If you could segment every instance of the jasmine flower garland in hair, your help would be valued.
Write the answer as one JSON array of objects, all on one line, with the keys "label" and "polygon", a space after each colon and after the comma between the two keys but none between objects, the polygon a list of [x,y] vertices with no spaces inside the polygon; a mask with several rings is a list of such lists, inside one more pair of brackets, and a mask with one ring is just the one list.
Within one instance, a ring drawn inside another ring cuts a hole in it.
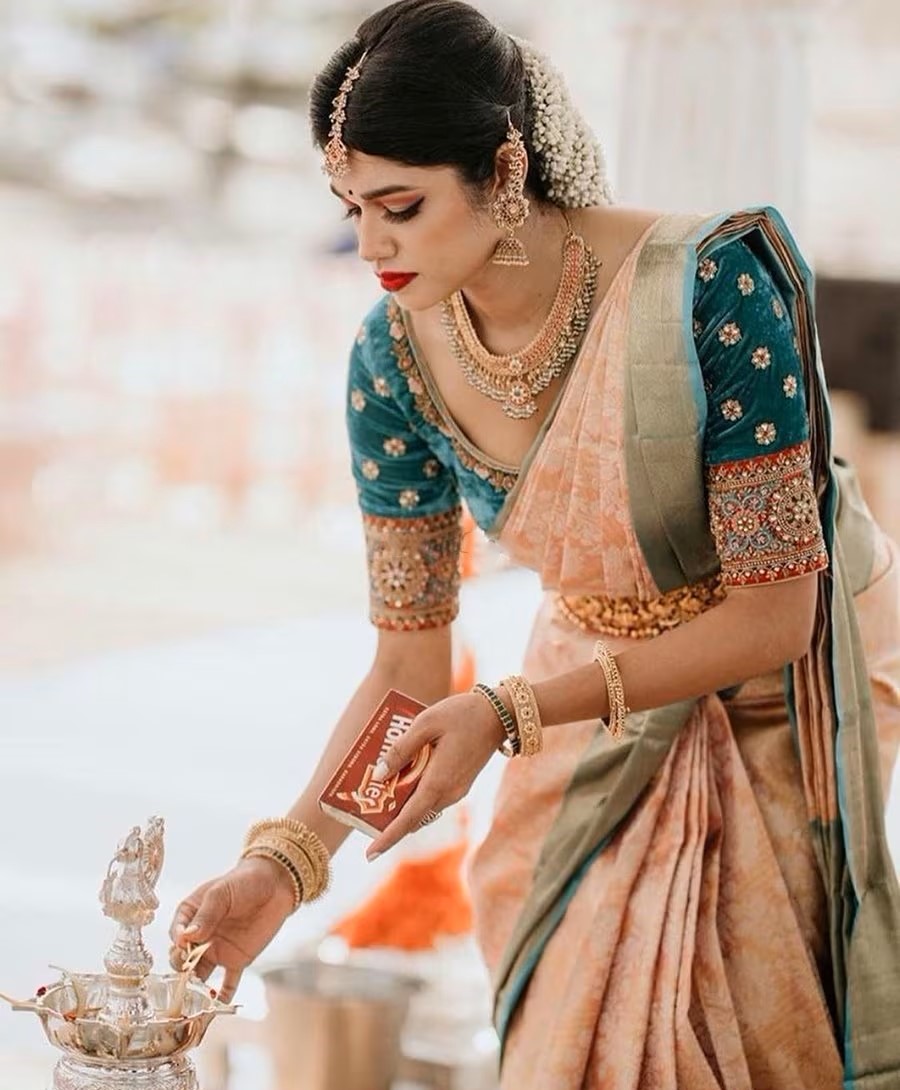
[{"label": "jasmine flower garland in hair", "polygon": [[578,208],[613,202],[612,193],[607,176],[604,155],[594,134],[572,101],[563,78],[548,57],[527,40],[513,37],[523,56],[534,115],[531,143],[538,157],[538,170],[547,188],[548,196],[553,203],[563,208]]}]

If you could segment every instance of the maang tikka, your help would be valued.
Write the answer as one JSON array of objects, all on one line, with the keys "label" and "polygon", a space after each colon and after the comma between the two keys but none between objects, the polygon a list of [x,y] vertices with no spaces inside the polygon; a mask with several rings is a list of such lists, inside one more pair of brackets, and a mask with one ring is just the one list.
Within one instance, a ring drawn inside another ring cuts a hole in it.
[{"label": "maang tikka", "polygon": [[355,64],[348,69],[335,97],[329,118],[332,124],[324,151],[324,162],[323,169],[332,179],[340,178],[348,169],[348,150],[342,139],[343,126],[346,116],[346,107],[348,98],[354,84],[359,77],[362,64],[368,54],[366,49]]},{"label": "maang tikka", "polygon": [[513,124],[509,116],[506,141],[509,146],[509,168],[506,183],[491,204],[491,211],[495,224],[508,234],[498,243],[491,262],[503,266],[523,267],[529,265],[529,258],[520,240],[515,237],[514,231],[524,224],[529,214],[530,204],[524,194],[527,169],[527,156],[522,134]]}]

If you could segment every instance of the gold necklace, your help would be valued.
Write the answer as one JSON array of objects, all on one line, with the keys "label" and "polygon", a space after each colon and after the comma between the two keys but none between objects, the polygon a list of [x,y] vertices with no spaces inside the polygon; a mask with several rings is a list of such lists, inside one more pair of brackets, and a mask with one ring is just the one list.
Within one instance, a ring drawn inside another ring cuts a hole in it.
[{"label": "gold necklace", "polygon": [[600,264],[582,237],[574,233],[570,226],[563,244],[563,268],[557,292],[547,319],[535,338],[520,351],[507,354],[492,354],[477,337],[462,293],[458,291],[442,303],[442,322],[453,354],[468,384],[482,394],[500,403],[503,413],[512,419],[529,419],[537,410],[536,396],[564,371],[576,354],[588,322]]}]

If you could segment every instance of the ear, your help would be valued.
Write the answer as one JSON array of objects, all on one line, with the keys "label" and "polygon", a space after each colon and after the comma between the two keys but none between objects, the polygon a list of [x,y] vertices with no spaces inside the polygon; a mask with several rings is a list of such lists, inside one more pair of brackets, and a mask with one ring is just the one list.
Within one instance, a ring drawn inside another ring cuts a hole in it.
[{"label": "ear", "polygon": [[[495,155],[493,176],[491,181],[490,196],[492,198],[505,187],[508,181],[513,147],[509,142],[505,142],[498,147]],[[527,151],[523,148],[523,152],[525,163],[525,175],[527,179],[529,165]]]}]

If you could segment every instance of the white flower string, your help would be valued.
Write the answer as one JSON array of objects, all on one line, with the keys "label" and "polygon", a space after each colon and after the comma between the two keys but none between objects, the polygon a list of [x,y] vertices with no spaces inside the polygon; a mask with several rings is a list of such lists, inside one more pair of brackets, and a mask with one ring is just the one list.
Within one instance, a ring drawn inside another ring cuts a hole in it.
[{"label": "white flower string", "polygon": [[513,37],[523,56],[534,112],[534,119],[531,143],[538,157],[538,171],[547,188],[547,196],[552,203],[564,208],[578,208],[613,202],[603,151],[594,134],[572,101],[563,77],[547,56],[527,40]]}]

